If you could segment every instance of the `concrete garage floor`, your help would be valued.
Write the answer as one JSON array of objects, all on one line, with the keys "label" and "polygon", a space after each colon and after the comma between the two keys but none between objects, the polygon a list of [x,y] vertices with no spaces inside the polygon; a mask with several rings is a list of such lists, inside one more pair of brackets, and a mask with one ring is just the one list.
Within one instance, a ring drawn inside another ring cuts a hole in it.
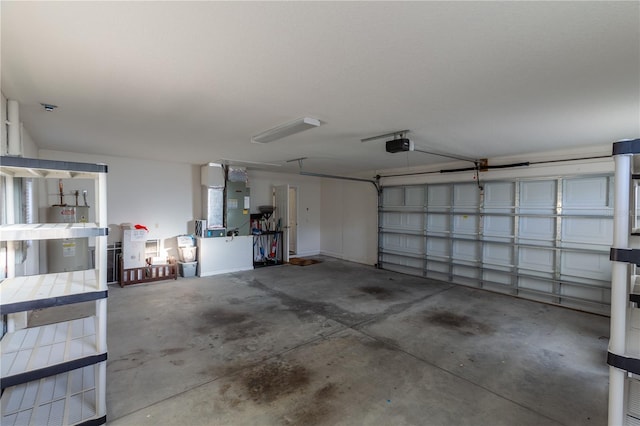
[{"label": "concrete garage floor", "polygon": [[[126,287],[109,287],[108,345],[109,349],[107,401],[109,425],[599,425],[606,424],[608,375],[606,361],[608,318],[445,283],[417,278],[324,257],[321,263],[308,266],[285,265],[207,278],[195,278]],[[61,315],[79,316],[93,307],[84,305],[37,311],[31,317],[33,324],[49,322]]]}]

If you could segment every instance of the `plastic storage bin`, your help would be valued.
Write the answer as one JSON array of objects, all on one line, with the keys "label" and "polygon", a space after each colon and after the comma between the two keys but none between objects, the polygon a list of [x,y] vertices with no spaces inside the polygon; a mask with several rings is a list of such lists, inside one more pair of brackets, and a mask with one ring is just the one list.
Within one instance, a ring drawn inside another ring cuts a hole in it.
[{"label": "plastic storage bin", "polygon": [[178,262],[180,276],[186,278],[191,277],[195,277],[196,273],[197,261],[193,262]]}]

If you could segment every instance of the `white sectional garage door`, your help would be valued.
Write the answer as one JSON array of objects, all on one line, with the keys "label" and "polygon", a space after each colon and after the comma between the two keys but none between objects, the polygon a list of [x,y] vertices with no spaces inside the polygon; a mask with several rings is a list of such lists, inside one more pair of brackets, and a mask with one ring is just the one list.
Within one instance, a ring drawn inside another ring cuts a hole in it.
[{"label": "white sectional garage door", "polygon": [[598,313],[609,314],[611,271],[609,257],[613,223],[613,176],[582,176],[547,179],[485,182],[481,191],[475,183],[459,183],[385,187],[381,195],[379,242],[379,265],[385,269],[463,284]]}]

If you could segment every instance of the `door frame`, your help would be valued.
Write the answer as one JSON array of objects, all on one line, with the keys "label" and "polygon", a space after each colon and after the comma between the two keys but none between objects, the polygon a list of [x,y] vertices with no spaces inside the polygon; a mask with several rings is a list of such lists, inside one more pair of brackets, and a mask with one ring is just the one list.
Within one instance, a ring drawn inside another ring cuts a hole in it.
[{"label": "door frame", "polygon": [[286,206],[286,212],[284,212],[284,217],[288,220],[281,220],[281,225],[282,237],[280,242],[282,249],[282,261],[286,264],[289,260],[289,235],[288,218],[289,196],[289,192],[290,184],[284,184],[282,185],[274,185],[272,194],[273,196],[273,204],[276,208],[274,221],[277,223],[277,219],[283,219],[281,206]]},{"label": "door frame", "polygon": [[[295,232],[293,236],[293,246],[294,250],[292,254],[291,251],[292,243],[292,236],[289,226],[288,244],[289,254],[298,255],[298,220],[299,194],[299,190],[298,186],[294,185],[289,185],[289,196],[292,190],[295,192],[295,199],[293,203],[290,196],[288,198],[288,204],[289,208],[288,215],[289,223],[294,222],[295,224]],[[294,217],[292,217],[292,205],[294,208]]]}]

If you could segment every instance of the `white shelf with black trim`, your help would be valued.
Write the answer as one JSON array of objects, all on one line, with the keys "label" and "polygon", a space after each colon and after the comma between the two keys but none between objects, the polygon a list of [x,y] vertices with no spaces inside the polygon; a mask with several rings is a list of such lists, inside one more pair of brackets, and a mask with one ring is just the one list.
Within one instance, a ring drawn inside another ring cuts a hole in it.
[{"label": "white shelf with black trim", "polygon": [[100,415],[95,402],[98,391],[99,373],[97,365],[92,365],[15,386],[7,389],[1,403],[2,412],[1,425],[53,425],[68,424],[90,426],[106,424],[106,414]]},{"label": "white shelf with black trim", "polygon": [[16,330],[11,321],[7,322],[7,331],[0,342],[1,365],[0,372],[2,414],[0,421],[1,425],[97,425],[106,423],[106,370],[107,348],[106,339],[107,285],[106,281],[108,224],[106,216],[106,165],[34,159],[18,157],[1,157],[0,162],[0,173],[9,183],[14,178],[93,179],[95,187],[95,223],[4,224],[0,226],[0,241],[7,242],[8,251],[13,249],[15,241],[95,237],[95,269],[28,276],[16,276],[9,272],[7,278],[0,282],[0,311],[6,316],[32,310],[91,301],[95,301],[95,315],[47,325]]},{"label": "white shelf with black trim", "polygon": [[620,354],[609,352],[607,359],[608,364],[632,374],[640,375],[640,310],[636,308],[627,311],[627,327],[625,339],[625,349],[624,353]]},{"label": "white shelf with black trim", "polygon": [[37,327],[24,329],[5,335],[0,343],[2,389],[19,384],[40,379],[52,375],[98,363],[107,359],[106,351],[99,351],[96,330],[98,325],[96,316],[83,318]]},{"label": "white shelf with black trim", "polygon": [[609,425],[614,426],[625,425],[640,426],[640,275],[637,271],[640,266],[640,243],[636,209],[637,203],[635,192],[640,175],[634,172],[633,156],[640,154],[640,139],[614,142],[612,152],[615,163],[615,186],[613,243],[609,253],[612,264],[611,297],[611,331],[607,362],[610,367],[609,394]]},{"label": "white shelf with black trim", "polygon": [[73,179],[96,179],[96,175],[101,173],[106,174],[108,171],[107,165],[103,164],[85,163],[37,159],[21,157],[7,156],[1,156],[1,162],[2,166],[0,172],[3,176],[12,177],[38,178]]},{"label": "white shelf with black trim", "polygon": [[97,269],[88,270],[8,278],[0,284],[0,308],[3,314],[7,314],[89,301],[107,298],[107,290],[99,286]]},{"label": "white shelf with black trim", "polygon": [[0,241],[15,241],[29,239],[54,239],[75,238],[105,236],[108,234],[108,228],[99,228],[95,223],[46,223],[42,224],[22,224],[0,225]]}]

